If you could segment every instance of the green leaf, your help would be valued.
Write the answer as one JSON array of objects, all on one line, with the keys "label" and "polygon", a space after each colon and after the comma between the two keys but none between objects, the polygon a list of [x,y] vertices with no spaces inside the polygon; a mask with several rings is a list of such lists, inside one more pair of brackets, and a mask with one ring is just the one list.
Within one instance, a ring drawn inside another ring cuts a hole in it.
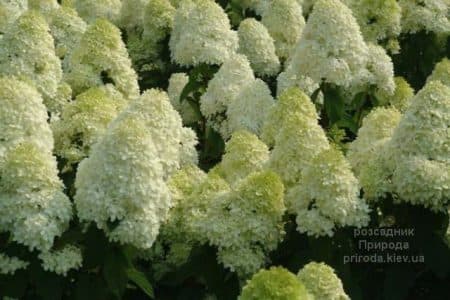
[{"label": "green leaf", "polygon": [[135,283],[143,292],[151,298],[154,299],[154,295],[153,288],[151,284],[148,280],[144,273],[140,272],[140,271],[133,267],[128,269],[127,268],[126,272],[128,279]]},{"label": "green leaf", "polygon": [[105,262],[103,268],[103,275],[107,284],[109,288],[113,293],[117,297],[120,299],[126,288],[126,285],[128,281],[128,277],[126,271],[129,266],[128,262],[124,254],[118,249],[113,248],[109,251],[106,254]]}]

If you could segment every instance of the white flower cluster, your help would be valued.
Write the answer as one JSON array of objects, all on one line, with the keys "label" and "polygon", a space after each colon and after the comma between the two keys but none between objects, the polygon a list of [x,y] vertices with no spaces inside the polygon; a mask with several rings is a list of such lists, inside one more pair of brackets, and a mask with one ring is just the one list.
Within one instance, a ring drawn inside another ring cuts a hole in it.
[{"label": "white flower cluster", "polygon": [[436,64],[434,69],[431,75],[427,78],[427,82],[435,81],[439,81],[443,84],[449,87],[450,87],[450,59],[446,58],[443,59],[443,60]]},{"label": "white flower cluster", "polygon": [[324,263],[311,262],[306,265],[299,271],[297,275],[299,279],[304,285],[309,293],[313,295],[315,299],[328,300],[350,300],[349,296],[345,293],[342,282],[336,275],[334,269]]},{"label": "white flower cluster", "polygon": [[19,259],[20,258],[14,257],[10,257],[2,253],[0,253],[0,274],[14,274],[17,270],[24,269],[27,267],[29,263]]},{"label": "white flower cluster", "polygon": [[[366,0],[343,0],[342,2],[352,9],[354,15],[360,27],[362,33],[366,41],[376,43],[380,41],[387,40],[388,45],[398,45],[398,43],[397,38],[400,34],[401,30],[401,8],[396,0],[384,0],[380,1]],[[393,49],[387,49],[390,50],[399,51],[398,46]]]},{"label": "white flower cluster", "polygon": [[51,152],[53,145],[53,138],[51,130],[47,123],[47,110],[44,104],[41,95],[31,86],[19,80],[7,77],[0,77],[0,169],[7,153],[18,145],[26,141],[32,142],[43,152]]},{"label": "white flower cluster", "polygon": [[56,159],[52,156],[53,144],[53,139],[50,128],[47,122],[47,113],[39,93],[32,87],[15,79],[0,78],[0,126],[1,130],[0,138],[0,230],[10,232],[13,240],[30,248],[42,251],[48,250],[52,246],[54,238],[61,235],[72,216],[71,202],[63,192],[63,186],[57,174]]},{"label": "white flower cluster", "polygon": [[404,112],[409,105],[410,100],[414,95],[414,91],[407,81],[402,77],[395,77],[394,80],[396,88],[393,95],[384,91],[380,90],[375,95],[379,104],[386,106],[390,106],[400,111],[400,112]]},{"label": "white flower cluster", "polygon": [[171,106],[167,94],[156,90],[151,90],[144,93],[139,99],[135,100],[111,123],[103,137],[92,147],[91,155],[80,163],[75,184],[77,190],[75,202],[80,220],[95,222],[99,228],[103,229],[111,240],[132,244],[138,248],[147,249],[151,247],[158,233],[161,223],[165,221],[173,201],[165,180],[180,167],[181,162],[186,163],[187,157],[195,164],[195,134],[185,132],[192,130],[182,127],[181,118]]},{"label": "white flower cluster", "polygon": [[282,267],[272,267],[267,270],[263,269],[253,275],[251,279],[246,282],[238,299],[241,300],[257,300],[261,299],[272,300],[289,300],[294,299],[311,300],[315,299],[322,300],[350,300],[349,296],[345,293],[342,282],[336,275],[334,269],[324,263],[310,262],[300,269],[297,276]]},{"label": "white flower cluster", "polygon": [[360,189],[359,183],[351,170],[350,165],[341,152],[333,148],[320,152],[313,160],[310,165],[303,170],[301,181],[288,192],[286,201],[291,204],[292,210],[297,213],[296,221],[299,232],[314,236],[333,235],[333,231],[336,227],[353,226],[358,227],[367,226],[369,219],[369,209],[364,200],[359,197]]},{"label": "white flower cluster", "polygon": [[121,15],[121,26],[125,28],[127,32],[127,47],[134,64],[139,68],[147,68],[152,66],[141,62],[158,60],[159,44],[172,30],[176,10],[171,4],[169,0],[135,0],[123,3]]},{"label": "white flower cluster", "polygon": [[247,56],[252,68],[255,72],[257,74],[269,76],[276,75],[280,68],[280,62],[275,52],[275,48],[274,41],[265,26],[253,18],[249,18],[244,20],[240,23],[238,31],[239,43],[239,47],[238,52]]},{"label": "white flower cluster", "polygon": [[400,201],[404,201],[414,204],[422,205],[433,210],[441,210],[450,197],[450,161],[448,153],[450,153],[450,136],[449,132],[450,118],[450,87],[444,85],[439,81],[431,81],[420,91],[413,98],[387,146],[385,161],[392,176],[392,190],[398,197]]},{"label": "white flower cluster", "polygon": [[183,120],[184,124],[192,124],[199,120],[200,115],[199,113],[188,100],[181,101],[180,97],[183,90],[189,81],[189,77],[184,73],[173,73],[169,79],[169,84],[167,92],[170,99],[171,104],[179,113]]},{"label": "white flower cluster", "polygon": [[247,131],[235,131],[233,134],[231,139],[226,143],[225,149],[225,153],[222,157],[221,162],[210,172],[215,172],[225,179],[232,185],[248,176],[252,172],[258,172],[263,170],[269,158],[269,150],[267,146],[254,135]]},{"label": "white flower cluster", "polygon": [[283,199],[284,188],[280,179],[276,173],[269,171],[253,172],[240,181],[227,193],[220,193],[211,199],[204,216],[195,225],[197,230],[207,237],[209,243],[218,247],[218,258],[222,263],[240,276],[245,277],[255,272],[265,264],[267,254],[276,248],[284,235],[282,218],[285,210]]},{"label": "white flower cluster", "polygon": [[401,113],[394,108],[389,108],[379,107],[371,111],[363,120],[362,125],[358,132],[356,140],[351,143],[348,150],[347,157],[356,175],[359,177],[361,172],[365,172],[364,168],[368,165],[380,155],[384,146],[390,139],[401,118]]},{"label": "white flower cluster", "polygon": [[405,32],[414,33],[422,30],[431,31],[436,33],[449,35],[450,31],[450,25],[449,14],[450,6],[448,0],[399,0],[398,2],[402,10],[402,31]]},{"label": "white flower cluster", "polygon": [[228,139],[233,132],[239,130],[247,130],[258,135],[261,133],[262,125],[274,101],[267,85],[261,79],[255,79],[249,62],[245,56],[239,54],[235,54],[223,64],[212,80],[208,84],[207,90],[202,96],[200,102],[200,108],[202,113],[207,119],[214,129],[218,131],[224,139]]},{"label": "white flower cluster", "polygon": [[213,64],[220,64],[229,58],[238,49],[238,37],[236,32],[231,30],[230,22],[226,14],[218,4],[211,0],[187,0],[181,2],[175,13],[174,23],[169,45],[170,45],[172,60],[181,65],[186,66],[195,66],[202,63]]},{"label": "white flower cluster", "polygon": [[269,146],[273,146],[267,166],[281,175],[287,189],[286,202],[289,210],[297,214],[297,219],[298,230],[315,236],[326,235],[333,235],[334,228],[338,226],[364,226],[368,221],[368,208],[364,201],[359,198],[359,183],[351,171],[350,165],[345,159],[342,153],[330,146],[323,130],[318,123],[318,116],[314,106],[308,97],[297,88],[291,88],[281,94],[276,105],[272,110],[267,119],[262,137]]},{"label": "white flower cluster", "polygon": [[393,66],[391,60],[382,47],[365,43],[356,20],[353,16],[351,10],[338,0],[320,0],[317,1],[294,51],[285,72],[289,73],[285,77],[301,80],[310,79],[317,84],[324,82],[339,86],[348,92],[354,94],[371,86],[375,86],[379,89],[394,93],[395,85],[393,78]]},{"label": "white flower cluster", "polygon": [[83,158],[88,156],[91,148],[105,132],[108,125],[118,114],[122,110],[126,107],[127,101],[123,99],[123,96],[110,85],[94,87],[78,95],[74,101],[67,104],[64,108],[59,119],[51,124],[55,141],[55,153],[61,157],[66,159],[69,165],[81,161]]},{"label": "white flower cluster", "polygon": [[102,18],[106,19],[113,23],[118,22],[120,15],[121,10],[122,2],[121,0],[97,0],[93,1],[89,0],[73,0],[73,5],[76,9],[81,17],[88,23],[94,23],[97,19]]},{"label": "white flower cluster", "polygon": [[28,0],[2,0],[0,3],[0,40],[2,35],[6,31],[8,26],[16,20],[23,12],[27,10],[28,6]]},{"label": "white flower cluster", "polygon": [[69,245],[59,250],[53,250],[45,252],[39,254],[39,259],[41,259],[43,269],[47,271],[53,272],[60,275],[66,276],[68,271],[72,269],[77,269],[81,267],[82,263],[82,256],[80,248],[71,245]]},{"label": "white flower cluster", "polygon": [[292,273],[281,267],[272,267],[267,270],[263,269],[253,275],[251,279],[247,281],[242,290],[241,294],[238,298],[238,300],[258,300],[262,299],[269,300],[286,300],[290,299],[313,300],[314,298],[306,289],[304,284]]},{"label": "white flower cluster", "polygon": [[125,46],[121,38],[120,30],[108,21],[103,19],[99,19],[88,27],[86,31],[68,59],[65,80],[72,86],[74,97],[92,87],[101,86],[107,83],[112,83],[118,91],[122,93],[127,99],[134,99],[138,97],[139,93],[139,88],[137,82],[137,75],[133,69]]},{"label": "white flower cluster", "polygon": [[196,243],[208,243],[218,248],[218,259],[228,268],[235,271],[242,277],[252,274],[265,264],[267,253],[276,248],[284,233],[282,219],[284,212],[283,193],[284,189],[281,181],[275,173],[262,169],[268,157],[268,148],[255,135],[244,131],[234,132],[226,147],[226,153],[221,163],[207,174],[193,166],[188,166],[172,176],[170,180],[170,189],[175,202],[168,219],[162,228],[161,233],[162,242],[170,245],[170,251],[166,258],[170,262],[177,264],[184,262],[189,255],[192,245]]},{"label": "white flower cluster", "polygon": [[29,1],[29,5],[30,9],[35,9],[41,12],[45,18],[50,28],[50,32],[54,39],[56,55],[62,59],[70,54],[74,47],[77,45],[86,29],[87,26],[83,19],[79,17],[77,12],[72,8],[65,6],[60,6],[56,0],[52,1],[35,0],[33,1]]},{"label": "white flower cluster", "polygon": [[61,62],[55,53],[54,41],[50,33],[50,29],[44,18],[39,12],[32,10],[28,10],[19,17],[8,29],[0,42],[0,75],[12,76],[16,76],[20,79],[34,84],[42,95],[45,103],[50,111],[57,112],[63,105],[58,96],[58,89],[62,76]]},{"label": "white flower cluster", "polygon": [[305,20],[302,14],[302,7],[294,0],[273,0],[271,1],[267,1],[268,3],[262,14],[262,19],[261,21],[268,30],[275,42],[276,52],[279,58],[284,60],[290,57],[292,51],[300,37],[305,26]]},{"label": "white flower cluster", "polygon": [[265,123],[262,135],[262,139],[268,146],[273,147],[268,164],[269,168],[280,174],[287,188],[298,182],[301,176],[301,172],[310,164],[315,156],[322,151],[329,148],[329,144],[324,131],[318,123],[319,117],[313,104],[308,97],[302,91],[297,88],[290,88],[280,95],[276,104],[269,113]]}]

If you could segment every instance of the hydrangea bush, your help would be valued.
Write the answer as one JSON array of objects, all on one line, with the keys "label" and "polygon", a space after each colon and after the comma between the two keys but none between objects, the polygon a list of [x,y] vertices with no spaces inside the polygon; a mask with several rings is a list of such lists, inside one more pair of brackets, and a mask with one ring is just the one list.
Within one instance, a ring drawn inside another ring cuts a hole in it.
[{"label": "hydrangea bush", "polygon": [[[58,0],[0,0],[0,299],[50,300],[63,299],[315,300],[416,299],[443,300],[450,296],[450,42],[450,2],[446,0]],[[397,259],[379,261],[378,255]]]}]

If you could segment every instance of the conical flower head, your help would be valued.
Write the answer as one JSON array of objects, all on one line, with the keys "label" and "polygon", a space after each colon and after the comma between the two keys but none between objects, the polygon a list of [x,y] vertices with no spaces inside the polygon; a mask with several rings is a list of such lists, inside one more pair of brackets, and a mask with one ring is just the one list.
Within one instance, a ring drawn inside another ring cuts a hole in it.
[{"label": "conical flower head", "polygon": [[228,126],[229,134],[223,137],[228,138],[232,132],[240,130],[246,130],[260,136],[263,125],[271,109],[275,103],[274,99],[272,98],[270,90],[266,83],[260,79],[257,79],[250,82],[243,87],[237,96],[235,100],[230,103],[226,113],[228,121]]},{"label": "conical flower head", "polygon": [[121,10],[122,2],[121,0],[98,0],[94,1],[86,0],[73,0],[74,7],[75,7],[81,17],[88,23],[92,23],[101,18],[106,19],[114,23],[118,21],[120,14]]},{"label": "conical flower head", "polygon": [[269,114],[263,132],[263,140],[268,145],[273,147],[267,167],[278,173],[282,177],[284,184],[288,187],[300,180],[301,172],[310,164],[312,159],[321,151],[328,148],[329,144],[324,131],[318,123],[318,117],[314,106],[308,96],[296,88],[288,90],[280,96],[279,100],[272,110]]},{"label": "conical flower head", "polygon": [[72,215],[71,202],[63,192],[63,185],[59,178],[55,159],[50,152],[42,151],[32,142],[25,141],[9,151],[5,157],[5,161],[0,170],[0,228],[10,232],[13,240],[26,246],[31,250],[36,249],[43,251],[50,249],[55,238],[61,235],[67,227]]},{"label": "conical flower head", "polygon": [[143,36],[145,40],[152,41],[159,41],[165,38],[171,31],[173,27],[176,9],[171,5],[170,1],[166,0],[151,0],[145,7],[145,16],[143,20]]},{"label": "conical flower head", "polygon": [[436,80],[449,87],[450,87],[450,60],[447,58],[443,58],[440,62],[436,64],[434,69],[431,75],[427,78],[427,82],[435,81]]},{"label": "conical flower head", "polygon": [[298,273],[298,278],[304,285],[309,293],[311,293],[315,299],[328,300],[350,300],[349,296],[345,292],[341,281],[336,275],[334,269],[324,263],[311,262],[304,266]]},{"label": "conical flower head", "polygon": [[376,156],[380,154],[382,148],[390,139],[401,118],[401,113],[393,108],[385,108],[382,107],[373,109],[363,120],[362,125],[358,132],[357,138],[350,144],[347,156],[353,169],[357,175],[360,173],[365,164],[366,164]]},{"label": "conical flower head", "polygon": [[247,176],[251,173],[257,171],[261,171],[269,158],[269,148],[253,134],[247,131],[237,131],[232,134],[230,139],[225,146],[225,154],[223,155],[221,163],[216,167],[216,171],[231,184],[239,181]]},{"label": "conical flower head", "polygon": [[409,105],[410,100],[414,95],[414,90],[409,84],[403,77],[394,77],[395,86],[395,90],[393,96],[381,90],[377,91],[375,95],[379,104],[382,105],[388,105],[393,107],[403,113]]},{"label": "conical flower head", "polygon": [[393,172],[392,180],[394,192],[398,195],[399,199],[414,204],[420,204],[435,210],[441,209],[450,196],[450,163],[448,154],[450,150],[450,137],[449,133],[450,115],[450,88],[444,85],[439,81],[431,81],[414,97],[394,133],[392,139],[388,145],[389,149],[386,159]]},{"label": "conical flower head", "polygon": [[28,0],[17,0],[13,1],[0,1],[0,36],[6,31],[8,26],[16,20],[23,12],[27,10],[28,4]]},{"label": "conical flower head", "polygon": [[169,43],[170,47],[172,60],[181,65],[188,66],[195,66],[201,63],[214,64],[221,64],[226,60],[237,50],[238,44],[238,40],[237,33],[231,30],[229,19],[221,7],[212,0],[188,0],[180,3],[175,15],[174,26]]},{"label": "conical flower head", "polygon": [[239,41],[239,47],[238,52],[246,55],[250,62],[252,68],[255,72],[257,74],[269,76],[275,75],[278,71],[280,67],[280,63],[275,51],[274,41],[267,30],[266,27],[256,20],[252,18],[249,18],[244,20],[240,23],[238,31]]},{"label": "conical flower head", "polygon": [[[136,100],[111,123],[103,138],[93,147],[90,157],[81,162],[78,171],[75,184],[77,191],[75,197],[79,218],[83,221],[94,221],[98,227],[104,230],[111,240],[134,245],[139,248],[147,249],[151,247],[159,231],[160,225],[166,218],[172,203],[169,189],[165,181],[180,165],[182,158],[181,151],[187,151],[182,142],[183,130],[179,116],[173,109],[166,94],[155,90],[149,90]],[[117,226],[111,228],[111,222],[118,222]]]},{"label": "conical flower head", "polygon": [[47,110],[40,95],[35,88],[19,80],[8,77],[0,77],[0,166],[3,164],[4,157],[9,150],[14,148],[19,144],[25,141],[31,141],[35,143],[36,147],[47,153],[51,153],[53,146],[53,138],[51,130],[47,122]]},{"label": "conical flower head", "polygon": [[437,33],[448,34],[450,31],[450,21],[448,16],[449,4],[447,0],[399,0],[398,2],[402,10],[402,32],[414,33],[423,30]]},{"label": "conical flower head", "polygon": [[361,227],[367,225],[369,218],[368,214],[369,210],[365,201],[359,198],[360,190],[359,184],[351,170],[350,165],[341,152],[333,148],[323,151],[315,157],[311,163],[303,172],[300,183],[289,190],[286,200],[292,209],[297,215],[296,221],[299,232],[314,236],[321,236],[325,235],[332,236],[334,228],[338,226],[352,226]]},{"label": "conical flower head", "polygon": [[236,271],[240,277],[245,277],[255,272],[264,265],[267,253],[274,250],[283,236],[282,216],[285,210],[283,201],[284,187],[278,175],[270,171],[254,172],[248,176],[229,192],[218,194],[212,199],[204,217],[197,222],[197,229],[208,238],[209,243],[218,247],[218,258],[226,267]]},{"label": "conical flower head", "polygon": [[76,100],[66,105],[63,110],[60,119],[52,123],[52,127],[55,139],[55,152],[61,157],[67,159],[68,163],[75,163],[88,156],[92,146],[105,132],[108,125],[127,104],[122,95],[109,85],[102,87],[94,87],[77,96]]},{"label": "conical flower head", "polygon": [[77,47],[73,50],[72,54],[69,58],[66,80],[72,87],[75,96],[92,87],[100,86],[111,82],[116,88],[120,92],[128,99],[135,99],[139,94],[139,88],[137,82],[137,76],[131,65],[126,48],[121,38],[120,30],[108,21],[100,18],[88,27]]},{"label": "conical flower head", "polygon": [[19,78],[35,85],[38,90],[43,96],[45,104],[50,107],[57,95],[57,89],[62,77],[61,63],[59,59],[55,54],[54,40],[50,34],[50,29],[43,16],[36,11],[30,10],[21,15],[9,28],[0,42],[0,74],[16,76]]},{"label": "conical flower head", "polygon": [[[276,52],[279,58],[286,60],[290,56],[292,51],[301,35],[305,25],[305,21],[303,16],[301,7],[296,0],[274,0],[268,2],[267,7],[262,14],[262,23],[268,30],[275,42]],[[289,27],[289,31],[285,29]]]},{"label": "conical flower head", "polygon": [[[57,56],[63,59],[71,54],[73,50],[78,44],[82,37],[87,27],[86,23],[80,18],[75,10],[69,7],[62,6],[51,10],[45,15],[55,42],[56,52]],[[66,61],[63,61],[63,69],[65,69]]]},{"label": "conical flower head", "polygon": [[306,289],[304,285],[300,282],[296,276],[287,270],[281,267],[272,267],[268,270],[261,270],[257,273],[249,280],[247,282],[243,288],[241,294],[238,299],[241,300],[258,300],[262,299],[269,300],[292,300],[294,299],[309,300],[313,299]]},{"label": "conical flower head", "polygon": [[396,39],[400,33],[401,29],[400,20],[401,22],[401,9],[396,0],[383,0],[379,1],[367,0],[344,0],[342,2],[352,9],[354,15],[360,27],[365,40],[374,43],[387,39]]},{"label": "conical flower head", "polygon": [[350,10],[340,0],[319,0],[315,4],[312,12],[304,29],[291,60],[291,65],[296,73],[309,77],[317,83],[326,82],[345,87],[350,87],[366,73],[365,67],[368,59],[368,50],[362,36],[358,25]]},{"label": "conical flower head", "polygon": [[209,81],[207,90],[202,96],[200,100],[200,108],[202,113],[215,130],[219,132],[224,136],[229,136],[229,130],[225,114],[229,106],[236,98],[244,85],[255,80],[255,78],[249,62],[245,56],[237,54],[226,60],[215,75],[212,80]]}]

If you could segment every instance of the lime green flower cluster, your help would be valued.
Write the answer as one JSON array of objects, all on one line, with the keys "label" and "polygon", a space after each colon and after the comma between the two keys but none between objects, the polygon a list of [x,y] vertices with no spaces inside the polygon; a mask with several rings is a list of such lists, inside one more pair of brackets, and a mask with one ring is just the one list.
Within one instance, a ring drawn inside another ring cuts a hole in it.
[{"label": "lime green flower cluster", "polygon": [[306,265],[299,271],[297,276],[289,271],[281,267],[272,267],[267,270],[261,270],[250,279],[243,288],[238,300],[257,300],[261,299],[270,300],[348,300],[350,299],[345,292],[341,281],[336,275],[334,269],[324,263],[311,262]]},{"label": "lime green flower cluster", "polygon": [[68,165],[78,162],[89,155],[91,147],[97,142],[104,133],[109,123],[126,107],[127,103],[123,96],[110,85],[91,88],[77,96],[75,101],[68,103],[64,108],[59,119],[52,123],[52,128],[55,140],[55,153],[59,156],[66,159]]},{"label": "lime green flower cluster", "polygon": [[22,14],[8,29],[0,41],[0,75],[9,76],[15,76],[36,86],[36,87],[43,97],[46,105],[49,111],[57,113],[68,99],[61,99],[58,91],[62,78],[61,62],[55,53],[54,40],[50,33],[50,28],[42,15],[38,11],[30,10]]},{"label": "lime green flower cluster", "polygon": [[86,31],[68,59],[65,80],[72,86],[74,97],[92,87],[101,86],[110,83],[129,100],[139,97],[139,88],[137,82],[137,76],[131,65],[127,50],[122,40],[120,30],[105,19],[98,19],[88,27]]}]

